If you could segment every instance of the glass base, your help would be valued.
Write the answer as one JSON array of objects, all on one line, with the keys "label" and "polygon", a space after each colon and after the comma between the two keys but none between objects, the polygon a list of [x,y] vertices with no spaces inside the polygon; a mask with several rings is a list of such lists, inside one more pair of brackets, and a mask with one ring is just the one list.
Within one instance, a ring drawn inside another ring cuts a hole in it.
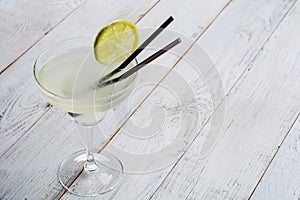
[{"label": "glass base", "polygon": [[89,170],[85,169],[84,166],[86,163],[87,155],[85,149],[74,153],[65,159],[61,164],[58,171],[58,177],[61,184],[71,193],[80,196],[95,196],[107,193],[117,187],[121,181],[122,176],[123,172],[123,166],[119,159],[113,155],[107,152],[102,151],[99,155],[95,149],[94,152],[94,158],[97,165],[97,169]]}]

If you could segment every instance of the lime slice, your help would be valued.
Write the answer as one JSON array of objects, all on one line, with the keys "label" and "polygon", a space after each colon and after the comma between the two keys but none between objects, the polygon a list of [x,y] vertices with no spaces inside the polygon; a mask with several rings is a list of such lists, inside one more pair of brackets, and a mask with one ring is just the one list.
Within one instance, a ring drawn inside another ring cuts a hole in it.
[{"label": "lime slice", "polygon": [[109,64],[115,61],[121,61],[126,59],[133,51],[137,49],[139,42],[139,34],[136,25],[131,22],[123,20],[119,20],[108,25],[101,30],[96,37],[94,43],[94,51],[95,57],[97,61],[103,64]]}]

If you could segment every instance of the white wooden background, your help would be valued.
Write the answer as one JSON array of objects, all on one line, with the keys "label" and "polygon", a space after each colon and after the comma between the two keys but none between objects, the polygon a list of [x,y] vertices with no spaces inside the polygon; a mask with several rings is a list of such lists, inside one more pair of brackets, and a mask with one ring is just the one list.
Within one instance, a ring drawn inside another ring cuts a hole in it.
[{"label": "white wooden background", "polygon": [[169,28],[185,35],[203,47],[212,59],[221,76],[226,94],[224,101],[226,106],[226,114],[221,137],[212,152],[204,159],[199,157],[199,150],[203,134],[199,133],[187,150],[174,165],[153,173],[126,175],[124,182],[117,190],[100,197],[83,199],[211,199],[300,199],[300,86],[300,2],[294,0],[218,0],[213,2],[209,0],[133,0],[129,1],[83,0],[0,0],[0,7],[0,199],[80,199],[65,191],[59,183],[56,175],[58,164],[65,156],[82,147],[78,139],[74,135],[75,127],[62,111],[55,109],[42,99],[37,91],[32,75],[33,62],[40,53],[56,41],[76,36],[94,36],[101,27],[116,19],[124,19],[135,22],[140,28],[157,26],[171,14],[177,19]]}]

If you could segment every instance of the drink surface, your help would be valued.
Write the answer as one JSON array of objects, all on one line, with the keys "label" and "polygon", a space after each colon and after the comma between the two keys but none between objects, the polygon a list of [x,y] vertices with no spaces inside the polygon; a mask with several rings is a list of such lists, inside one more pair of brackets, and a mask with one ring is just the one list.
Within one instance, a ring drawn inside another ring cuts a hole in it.
[{"label": "drink surface", "polygon": [[[125,80],[115,84],[100,88],[96,87],[98,80],[103,76],[114,69],[119,66],[120,63],[114,63],[107,66],[101,64],[94,59],[92,48],[88,47],[72,48],[66,52],[51,58],[44,64],[38,73],[38,80],[42,86],[42,87],[54,95],[44,93],[44,95],[50,103],[59,108],[69,112],[80,114],[88,114],[107,110],[121,101],[128,95],[130,91],[127,87],[133,87],[130,83],[134,80],[135,75]],[[127,67],[128,68],[132,67],[132,64]]]}]

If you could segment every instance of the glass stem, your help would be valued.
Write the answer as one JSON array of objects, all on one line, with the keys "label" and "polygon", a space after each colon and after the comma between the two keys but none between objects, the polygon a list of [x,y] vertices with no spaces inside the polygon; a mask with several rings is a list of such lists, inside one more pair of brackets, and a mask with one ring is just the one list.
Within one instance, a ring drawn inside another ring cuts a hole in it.
[{"label": "glass stem", "polygon": [[94,159],[94,150],[93,146],[94,126],[89,126],[85,127],[89,130],[86,131],[87,135],[87,144],[86,149],[87,155],[87,159],[85,163],[84,168],[87,171],[94,171],[96,170],[98,166]]}]

